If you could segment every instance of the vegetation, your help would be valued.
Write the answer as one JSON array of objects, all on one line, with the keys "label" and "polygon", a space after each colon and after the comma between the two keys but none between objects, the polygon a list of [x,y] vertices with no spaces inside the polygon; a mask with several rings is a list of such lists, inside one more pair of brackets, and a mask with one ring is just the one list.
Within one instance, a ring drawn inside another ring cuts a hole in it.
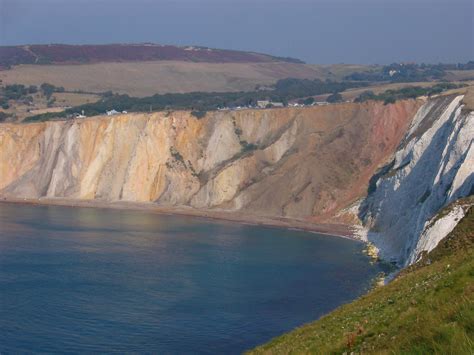
[{"label": "vegetation", "polygon": [[343,100],[343,98],[341,94],[339,93],[334,93],[327,97],[326,101],[330,103],[335,103],[344,101]]},{"label": "vegetation", "polygon": [[276,98],[268,97],[273,101],[277,101],[284,102],[293,99],[324,94],[328,93],[341,92],[351,88],[367,86],[368,84],[363,82],[359,83],[351,82],[338,82],[329,80],[323,81],[316,79],[315,80],[301,79],[288,78],[279,80],[275,83],[274,92],[262,91],[268,95],[275,94]]},{"label": "vegetation", "polygon": [[364,102],[370,100],[375,100],[376,95],[375,95],[373,91],[369,90],[362,92],[358,97],[354,99],[354,102]]},{"label": "vegetation", "polygon": [[440,83],[430,87],[421,87],[417,86],[407,87],[397,90],[388,90],[380,94],[376,95],[371,91],[365,91],[358,96],[354,101],[357,102],[363,102],[369,100],[375,100],[384,101],[385,104],[393,103],[398,100],[404,99],[415,98],[421,96],[429,96],[438,94],[442,92],[450,89],[454,89],[466,86],[467,85],[460,85],[449,83]]},{"label": "vegetation", "polygon": [[16,100],[20,99],[28,94],[28,87],[27,89],[24,85],[18,84],[13,84],[11,85],[6,85],[3,89],[1,93],[1,97],[5,100]]},{"label": "vegetation", "polygon": [[31,94],[37,93],[38,90],[37,86],[33,85],[30,85],[28,88],[28,93]]},{"label": "vegetation", "polygon": [[361,353],[400,354],[471,354],[474,347],[474,211],[472,207],[455,229],[433,251],[426,255],[416,264],[400,273],[396,279],[386,286],[377,288],[354,302],[343,306],[317,321],[277,338],[253,351],[253,353],[305,353],[326,354]]},{"label": "vegetation", "polygon": [[7,118],[11,116],[12,115],[6,114],[8,113],[2,112],[0,110],[0,122],[4,122]]},{"label": "vegetation", "polygon": [[218,93],[198,92],[179,94],[157,94],[149,97],[137,98],[126,95],[111,95],[105,96],[98,102],[74,107],[53,115],[45,114],[29,117],[26,121],[42,121],[57,117],[66,117],[75,113],[84,111],[87,116],[104,114],[107,110],[114,109],[118,111],[138,112],[184,109],[193,111],[193,115],[199,118],[203,117],[206,111],[227,107],[231,108],[238,107],[256,106],[257,100],[267,100],[286,103],[290,100],[327,93],[344,91],[349,88],[362,87],[368,84],[359,82],[340,82],[300,79],[282,79],[277,82],[273,89],[244,92],[232,92]]},{"label": "vegetation", "polygon": [[[26,103],[30,103],[34,100],[30,95],[38,92],[37,86],[33,85],[27,86],[20,84],[10,84],[0,89],[0,104],[3,108],[8,109],[8,100],[22,101]],[[54,85],[43,83],[40,88],[43,94],[49,100],[54,92],[63,92],[65,91],[63,87],[55,87]]]},{"label": "vegetation", "polygon": [[173,158],[177,161],[181,163],[185,166],[186,166],[184,160],[183,156],[181,155],[179,151],[178,151],[173,147],[170,148],[170,153]]},{"label": "vegetation", "polygon": [[259,62],[266,62],[273,61],[295,63],[303,63],[302,61],[294,58],[272,56],[258,53],[220,49],[194,46],[196,50],[190,51],[183,47],[154,45],[149,43],[140,45],[134,44],[81,45],[50,44],[46,45],[8,46],[0,46],[0,67],[8,68],[21,64],[39,64],[68,63],[72,64],[83,63],[138,61],[171,60],[218,63]]},{"label": "vegetation", "polygon": [[22,101],[25,103],[29,103],[33,101],[33,98],[28,95],[34,93],[38,90],[35,86],[31,86],[27,87],[23,85],[19,84],[11,84],[4,87],[0,87],[0,105],[3,109],[7,109],[10,107],[9,100]]},{"label": "vegetation", "polygon": [[444,70],[474,70],[474,61],[468,61],[467,63],[447,64],[437,64],[437,68],[438,67]]},{"label": "vegetation", "polygon": [[24,119],[23,122],[27,123],[30,122],[45,121],[52,120],[64,117],[63,113],[52,112],[48,112],[43,114],[31,116]]},{"label": "vegetation", "polygon": [[205,111],[192,111],[191,114],[192,115],[199,119],[205,117],[205,116],[207,112]]},{"label": "vegetation", "polygon": [[53,85],[48,83],[45,83],[41,84],[40,88],[44,96],[49,100],[54,92],[63,92],[66,90],[62,87],[56,87]]},{"label": "vegetation", "polygon": [[470,61],[464,64],[460,63],[456,64],[431,64],[399,63],[395,63],[379,68],[374,69],[369,71],[353,73],[345,77],[345,80],[379,82],[385,81],[394,82],[405,82],[428,81],[442,79],[446,74],[446,70],[470,70],[474,69],[474,61]]},{"label": "vegetation", "polygon": [[313,104],[315,101],[313,97],[308,97],[310,98],[302,99],[298,100],[298,104],[304,105],[308,106]]},{"label": "vegetation", "polygon": [[445,70],[439,66],[431,65],[426,65],[394,63],[390,65],[370,71],[353,73],[345,77],[346,80],[380,82],[384,81],[395,82],[404,82],[427,81],[435,79],[441,79],[445,74]]},{"label": "vegetation", "polygon": [[240,143],[242,147],[241,152],[242,153],[246,153],[257,149],[258,148],[257,145],[253,144],[254,143],[249,143],[245,140],[240,140]]}]

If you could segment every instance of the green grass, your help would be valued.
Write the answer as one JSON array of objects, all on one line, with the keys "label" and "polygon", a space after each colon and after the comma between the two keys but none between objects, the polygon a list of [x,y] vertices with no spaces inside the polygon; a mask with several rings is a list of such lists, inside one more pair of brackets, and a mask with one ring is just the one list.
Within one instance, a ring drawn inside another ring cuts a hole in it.
[{"label": "green grass", "polygon": [[318,320],[272,340],[268,343],[255,349],[250,353],[314,353],[319,354],[366,353],[391,354],[474,354],[474,207],[467,214],[449,236],[444,239],[432,252],[424,256],[422,260],[404,271],[393,281],[385,286],[377,288],[352,303],[343,306]]}]

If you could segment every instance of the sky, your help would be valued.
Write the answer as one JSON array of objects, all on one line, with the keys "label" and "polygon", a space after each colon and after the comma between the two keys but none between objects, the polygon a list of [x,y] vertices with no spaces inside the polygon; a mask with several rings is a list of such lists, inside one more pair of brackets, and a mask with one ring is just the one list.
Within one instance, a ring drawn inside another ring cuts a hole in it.
[{"label": "sky", "polygon": [[0,0],[0,45],[52,43],[84,44],[153,42],[162,44],[197,45],[219,48],[255,51],[274,55],[295,57],[310,63],[320,64],[341,63],[382,64],[404,61],[432,63],[445,62],[464,62],[474,59],[474,0],[153,0]]}]

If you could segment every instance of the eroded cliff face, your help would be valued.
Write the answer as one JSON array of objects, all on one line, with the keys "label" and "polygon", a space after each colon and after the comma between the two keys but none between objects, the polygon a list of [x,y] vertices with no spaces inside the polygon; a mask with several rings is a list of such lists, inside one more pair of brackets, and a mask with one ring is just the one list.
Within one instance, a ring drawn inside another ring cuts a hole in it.
[{"label": "eroded cliff face", "polygon": [[402,266],[415,262],[423,251],[430,251],[450,232],[464,215],[467,205],[455,204],[449,212],[441,216],[437,215],[442,208],[461,198],[474,194],[474,112],[465,112],[462,102],[463,96],[442,96],[428,101],[417,113],[405,137],[395,153],[392,161],[376,174],[370,183],[368,197],[360,204],[359,216],[369,230],[367,237],[380,251],[381,257],[392,260]]},{"label": "eroded cliff face", "polygon": [[345,104],[299,109],[249,110],[209,113],[200,120],[185,112],[142,114],[129,114],[80,120],[29,124],[0,124],[0,196],[19,198],[60,198],[113,201],[153,202],[161,206],[188,206],[196,208],[246,212],[256,216],[286,217],[316,222],[326,221],[352,223],[363,222],[366,238],[378,248],[381,256],[402,266],[415,262],[422,252],[431,250],[451,231],[471,204],[455,204],[449,212],[438,216],[439,211],[455,201],[474,192],[474,113],[465,111],[461,96],[452,95],[426,100],[408,100],[385,106],[381,103]]},{"label": "eroded cliff face", "polygon": [[134,114],[71,121],[51,122],[22,125],[0,124],[0,195],[5,197],[94,199],[156,202],[163,206],[189,206],[208,209],[242,210],[259,215],[304,218],[316,221],[327,220],[342,208],[365,194],[368,181],[379,166],[385,162],[399,144],[421,102],[412,99],[391,105],[373,102],[361,104],[345,104],[297,109],[249,110],[208,113],[205,118],[197,119],[186,112]]}]

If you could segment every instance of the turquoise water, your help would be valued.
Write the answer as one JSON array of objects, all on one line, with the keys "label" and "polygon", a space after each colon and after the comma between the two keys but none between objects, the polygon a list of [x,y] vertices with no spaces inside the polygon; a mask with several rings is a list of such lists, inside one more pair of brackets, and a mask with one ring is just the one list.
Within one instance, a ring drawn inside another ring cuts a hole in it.
[{"label": "turquoise water", "polygon": [[297,231],[220,222],[180,216],[165,216],[145,212],[99,209],[0,204],[0,352],[98,352],[233,353],[244,351],[307,322],[362,294],[370,286],[370,280],[380,271],[379,266],[370,264],[368,259],[362,252],[363,245],[350,240]]}]

